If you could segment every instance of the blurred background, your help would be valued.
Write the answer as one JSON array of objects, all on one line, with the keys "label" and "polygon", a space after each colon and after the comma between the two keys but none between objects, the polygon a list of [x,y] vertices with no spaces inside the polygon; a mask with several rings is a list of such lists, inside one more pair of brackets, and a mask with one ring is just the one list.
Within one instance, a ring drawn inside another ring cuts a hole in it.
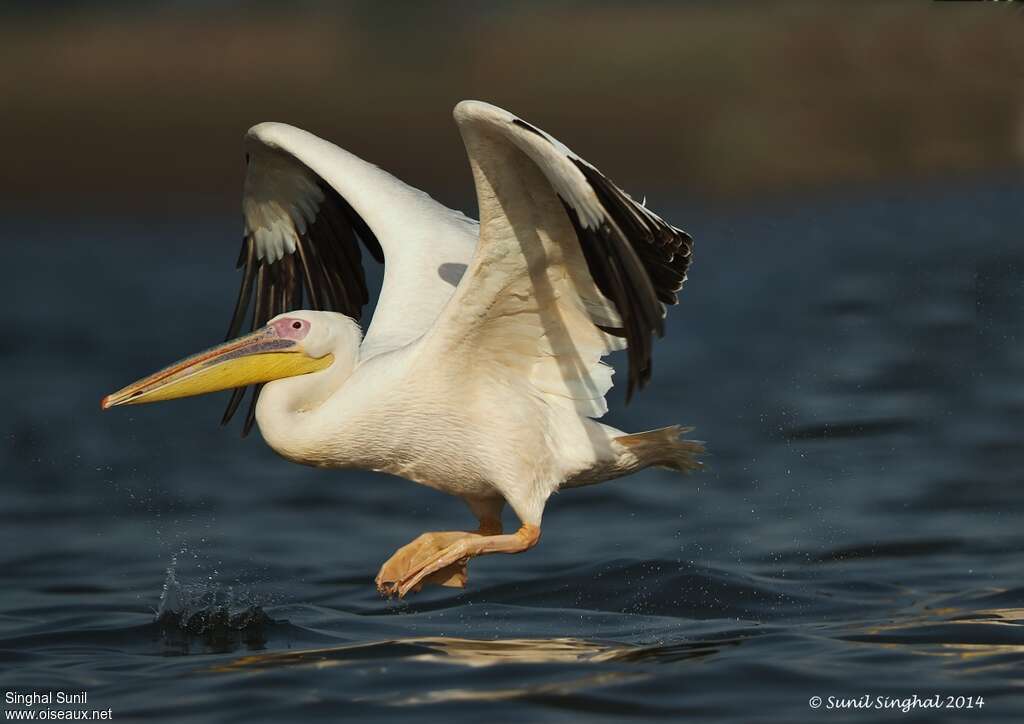
[{"label": "blurred background", "polygon": [[[804,720],[809,696],[938,693],[988,697],[974,721],[1021,721],[1024,661],[1024,444],[1024,244],[1024,14],[1018,4],[987,2],[689,2],[0,2],[0,231],[6,298],[0,392],[0,690],[88,689],[90,706],[113,709],[114,719],[220,721],[443,718],[447,721],[563,721],[652,718],[749,722]],[[392,551],[426,530],[461,529],[472,523],[461,502],[387,475],[305,469],[278,459],[259,439],[216,427],[227,395],[98,412],[100,396],[222,338],[236,295],[244,132],[258,121],[286,121],[325,137],[475,217],[472,181],[450,110],[464,97],[497,103],[554,135],[695,239],[695,265],[655,351],[653,384],[625,407],[621,364],[607,422],[626,431],[688,423],[710,448],[705,472],[685,479],[657,470],[552,497],[537,551],[473,561],[467,591],[428,589],[402,604],[380,601],[371,578]]]},{"label": "blurred background", "polygon": [[[570,145],[632,189],[665,188],[703,198],[740,198],[854,183],[975,174],[1018,166],[1024,150],[1020,8],[992,3],[858,2],[855,12],[844,2],[690,2],[340,2],[5,2],[0,5],[0,120],[7,170],[0,178],[0,196],[7,207],[95,213],[178,213],[179,209],[223,211],[239,199],[242,133],[257,121],[276,120],[296,124],[343,145],[452,203],[465,201],[469,181],[449,111],[459,99],[476,98],[507,107],[557,134],[570,132]],[[72,190],[54,204],[55,185]]]}]

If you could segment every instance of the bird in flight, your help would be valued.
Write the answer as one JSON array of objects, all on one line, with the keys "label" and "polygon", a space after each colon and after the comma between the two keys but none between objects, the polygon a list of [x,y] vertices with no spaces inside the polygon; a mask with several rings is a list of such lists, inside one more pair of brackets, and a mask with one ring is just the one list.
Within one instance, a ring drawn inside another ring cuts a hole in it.
[{"label": "bird in flight", "polygon": [[[677,426],[630,434],[596,421],[606,413],[612,370],[601,358],[616,350],[628,350],[627,400],[650,380],[653,337],[662,335],[666,306],[675,304],[692,258],[693,239],[637,202],[595,168],[544,131],[491,104],[464,100],[453,109],[475,180],[480,222],[447,208],[375,166],[308,132],[280,123],[261,123],[248,131],[243,204],[245,232],[239,262],[243,281],[225,343],[181,360],[102,399],[103,409],[233,389],[223,422],[228,423],[252,388],[243,435],[256,423],[268,445],[287,460],[319,467],[362,469],[390,473],[461,498],[479,521],[476,531],[427,532],[401,548],[381,566],[375,583],[382,594],[402,597],[428,583],[464,587],[470,558],[488,553],[521,553],[538,544],[545,502],[555,491],[610,480],[656,465],[688,473],[700,467],[701,443],[683,438],[688,429]],[[357,321],[369,300],[361,247],[385,267],[376,313],[364,335]],[[507,502],[521,523],[516,532],[503,532],[501,516]]]}]

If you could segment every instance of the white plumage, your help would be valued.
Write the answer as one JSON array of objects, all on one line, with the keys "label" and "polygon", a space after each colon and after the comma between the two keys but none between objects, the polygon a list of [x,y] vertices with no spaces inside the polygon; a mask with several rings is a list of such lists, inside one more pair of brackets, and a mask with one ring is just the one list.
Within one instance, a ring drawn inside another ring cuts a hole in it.
[{"label": "white plumage", "polygon": [[[428,533],[398,551],[381,569],[377,585],[385,592],[403,595],[427,582],[464,585],[467,558],[487,552],[519,552],[537,543],[545,501],[560,488],[598,482],[656,464],[686,471],[696,469],[700,444],[681,439],[678,427],[630,435],[595,421],[606,411],[613,370],[600,360],[612,351],[630,346],[630,393],[650,378],[651,337],[662,332],[662,316],[685,279],[693,245],[688,235],[661,220],[548,134],[489,104],[465,101],[453,112],[472,168],[480,212],[479,224],[327,141],[282,123],[264,123],[250,129],[246,141],[248,163],[243,204],[246,238],[242,251],[243,285],[230,336],[234,338],[252,306],[254,338],[326,363],[307,373],[273,379],[258,394],[254,417],[267,443],[287,459],[311,465],[384,471],[463,498],[481,522],[477,532]],[[367,296],[357,240],[385,263],[384,281],[374,317],[364,337],[356,321]],[[115,395],[111,405],[149,393],[193,367],[179,364]],[[501,535],[500,513],[506,501],[523,524],[515,534]],[[293,311],[305,295],[308,307],[331,311]],[[238,358],[239,343],[230,342],[228,357]],[[210,366],[209,354],[193,365]],[[228,418],[242,398],[233,397]]]}]

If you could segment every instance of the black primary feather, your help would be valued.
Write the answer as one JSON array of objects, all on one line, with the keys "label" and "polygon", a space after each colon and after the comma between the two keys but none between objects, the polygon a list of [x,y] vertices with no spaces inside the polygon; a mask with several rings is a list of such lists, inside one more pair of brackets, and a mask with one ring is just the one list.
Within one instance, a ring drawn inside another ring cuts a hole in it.
[{"label": "black primary feather", "polygon": [[[304,298],[308,309],[339,312],[358,321],[369,297],[361,256],[360,241],[377,261],[384,262],[383,251],[375,235],[347,201],[330,186],[318,179],[318,185],[323,195],[314,220],[299,237],[296,250],[271,263],[257,257],[254,239],[249,234],[244,238],[237,265],[242,270],[242,282],[226,339],[238,337],[251,308],[251,331],[260,328],[277,315],[302,307]],[[239,388],[232,391],[221,424],[227,425],[240,406],[248,388]],[[242,432],[244,438],[251,430],[255,421],[255,411],[261,385],[252,386],[252,393]]]},{"label": "black primary feather", "polygon": [[635,391],[643,388],[651,378],[653,335],[664,336],[665,305],[675,305],[692,259],[693,241],[689,234],[668,224],[631,198],[598,170],[577,159],[570,159],[582,173],[603,207],[605,218],[596,229],[585,228],[577,211],[562,198],[563,205],[576,232],[591,275],[598,288],[615,306],[622,320],[622,326],[617,328],[601,327],[604,331],[626,339],[629,368],[626,398],[628,403]]}]

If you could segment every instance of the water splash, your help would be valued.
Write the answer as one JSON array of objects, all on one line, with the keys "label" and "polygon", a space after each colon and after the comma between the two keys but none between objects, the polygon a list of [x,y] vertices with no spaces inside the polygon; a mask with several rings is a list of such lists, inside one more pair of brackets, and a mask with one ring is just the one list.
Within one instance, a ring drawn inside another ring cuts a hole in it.
[{"label": "water splash", "polygon": [[[159,605],[156,611],[156,622],[159,627],[161,640],[166,654],[188,654],[195,648],[209,652],[228,652],[242,646],[255,650],[262,649],[266,641],[266,628],[274,622],[262,608],[270,603],[269,597],[243,586],[234,584],[222,585],[217,579],[217,569],[210,574],[185,581],[179,580],[179,554],[175,553],[167,568]],[[183,555],[189,551],[183,546],[179,552]]]},{"label": "water splash", "polygon": [[181,613],[184,609],[184,603],[180,594],[181,588],[176,578],[177,559],[177,555],[174,555],[169,566],[167,568],[159,605],[156,613],[158,619],[166,613]]}]

